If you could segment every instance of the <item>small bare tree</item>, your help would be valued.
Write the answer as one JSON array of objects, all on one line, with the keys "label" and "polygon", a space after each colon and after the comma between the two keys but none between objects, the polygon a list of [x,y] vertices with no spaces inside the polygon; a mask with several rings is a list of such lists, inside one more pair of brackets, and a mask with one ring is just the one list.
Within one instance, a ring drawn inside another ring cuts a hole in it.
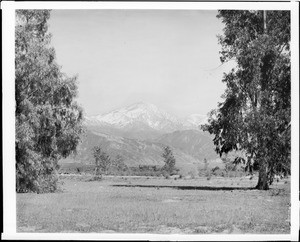
[{"label": "small bare tree", "polygon": [[95,166],[96,164],[95,173],[95,178],[100,179],[102,179],[102,176],[103,172],[105,175],[109,167],[111,162],[110,159],[109,155],[102,151],[101,147],[97,146],[96,145],[93,149],[93,155],[95,159]]}]

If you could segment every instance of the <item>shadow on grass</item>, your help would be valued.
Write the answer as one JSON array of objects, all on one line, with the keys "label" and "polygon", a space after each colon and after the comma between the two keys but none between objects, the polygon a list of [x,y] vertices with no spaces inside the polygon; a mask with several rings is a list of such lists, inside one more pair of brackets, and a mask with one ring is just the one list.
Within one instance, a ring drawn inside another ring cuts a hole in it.
[{"label": "shadow on grass", "polygon": [[131,184],[133,185],[125,184],[117,184],[111,186],[118,187],[133,187],[152,188],[157,188],[155,189],[163,188],[167,188],[181,190],[198,190],[217,191],[223,191],[242,190],[254,190],[257,188],[253,187],[223,187],[205,186],[169,186],[151,185],[141,185],[135,184],[137,185]]}]

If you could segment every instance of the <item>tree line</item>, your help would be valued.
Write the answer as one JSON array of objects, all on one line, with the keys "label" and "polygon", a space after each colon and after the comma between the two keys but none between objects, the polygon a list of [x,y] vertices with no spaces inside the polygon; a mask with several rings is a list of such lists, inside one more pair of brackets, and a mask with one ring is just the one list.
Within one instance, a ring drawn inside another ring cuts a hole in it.
[{"label": "tree line", "polygon": [[[96,146],[92,149],[94,160],[95,158],[95,174],[93,179],[96,180],[101,180],[103,175],[106,175],[109,170],[111,167],[115,167],[120,170],[128,169],[122,157],[123,156],[117,155],[115,159],[111,159],[111,158],[100,146]],[[168,146],[167,146],[163,148],[162,157],[164,162],[164,166],[159,169],[159,172],[167,178],[169,178],[169,176],[177,174],[178,170],[175,165],[176,161],[176,160],[170,147]],[[139,166],[139,168],[144,168],[149,169],[149,167],[147,166]]]}]

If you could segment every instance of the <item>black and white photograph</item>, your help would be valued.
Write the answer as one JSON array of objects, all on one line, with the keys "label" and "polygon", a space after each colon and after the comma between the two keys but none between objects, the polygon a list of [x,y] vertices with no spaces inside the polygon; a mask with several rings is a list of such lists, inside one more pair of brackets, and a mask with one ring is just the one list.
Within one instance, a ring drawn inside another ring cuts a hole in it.
[{"label": "black and white photograph", "polygon": [[57,3],[11,2],[3,5],[3,50],[3,141],[4,237],[11,239],[118,239],[169,240],[298,240],[299,230],[299,15],[297,2],[160,2],[73,2]]}]

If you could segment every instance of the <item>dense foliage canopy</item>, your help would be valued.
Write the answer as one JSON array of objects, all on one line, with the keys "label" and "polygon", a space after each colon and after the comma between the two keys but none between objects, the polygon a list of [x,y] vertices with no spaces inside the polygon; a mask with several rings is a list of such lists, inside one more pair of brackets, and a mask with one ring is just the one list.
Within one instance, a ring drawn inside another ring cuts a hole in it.
[{"label": "dense foliage canopy", "polygon": [[47,22],[50,17],[50,10],[16,10],[15,41],[15,94],[16,104],[15,108],[16,126],[16,140],[15,144],[16,152],[16,188],[18,192],[42,192],[55,191],[57,187],[57,178],[58,160],[63,157],[67,157],[71,152],[75,151],[82,132],[82,110],[74,100],[77,94],[76,77],[69,78],[61,71],[61,67],[55,62],[55,50],[50,45],[51,36],[47,31]]},{"label": "dense foliage canopy", "polygon": [[248,159],[238,157],[235,161],[244,161],[249,166],[257,166],[259,170],[259,179],[257,189],[268,189],[273,180],[274,174],[281,173],[288,174],[290,167],[290,139],[291,102],[290,39],[290,11],[244,11],[222,10],[217,15],[225,25],[224,35],[218,37],[222,48],[220,59],[222,63],[232,60],[236,62],[237,66],[224,76],[223,80],[226,84],[226,89],[223,95],[224,102],[219,103],[217,110],[211,111],[208,125],[201,126],[203,129],[215,135],[214,142],[217,152],[221,155],[233,150],[242,150],[246,152]]}]

